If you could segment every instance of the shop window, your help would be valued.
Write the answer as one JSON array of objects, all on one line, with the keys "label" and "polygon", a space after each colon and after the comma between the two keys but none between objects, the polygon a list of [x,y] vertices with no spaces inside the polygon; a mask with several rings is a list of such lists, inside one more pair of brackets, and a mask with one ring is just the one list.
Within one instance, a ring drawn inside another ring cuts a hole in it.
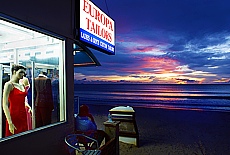
[{"label": "shop window", "polygon": [[[0,108],[0,139],[12,137],[23,134],[28,134],[34,131],[39,128],[40,129],[55,125],[65,121],[65,98],[64,83],[65,78],[64,74],[64,52],[65,40],[61,37],[51,33],[47,32],[39,32],[36,28],[29,25],[17,24],[13,23],[1,18],[1,15],[0,17],[0,85],[0,101],[2,106],[3,99],[2,99],[4,88],[5,83],[9,81],[12,77],[11,69],[14,64],[22,65],[26,67],[26,72],[25,76],[29,81],[30,87],[26,95],[26,100],[32,109],[31,118],[31,124],[28,125],[32,128],[27,131],[20,132],[20,134],[15,134],[12,136],[5,136],[6,130],[6,119],[4,111],[1,105]],[[52,105],[50,113],[51,115],[50,121],[45,122],[42,120],[38,121],[39,117],[38,113],[36,109],[46,108],[46,104]],[[44,85],[44,87],[49,85],[49,90],[51,97],[50,103],[46,103],[46,99],[41,99],[48,91],[46,93],[42,93],[46,90],[42,88],[40,84],[38,89],[36,82],[40,77],[48,79]],[[43,105],[39,106],[38,98],[40,99]],[[50,85],[47,84],[47,81],[50,81]],[[11,104],[14,105],[13,101]]]}]

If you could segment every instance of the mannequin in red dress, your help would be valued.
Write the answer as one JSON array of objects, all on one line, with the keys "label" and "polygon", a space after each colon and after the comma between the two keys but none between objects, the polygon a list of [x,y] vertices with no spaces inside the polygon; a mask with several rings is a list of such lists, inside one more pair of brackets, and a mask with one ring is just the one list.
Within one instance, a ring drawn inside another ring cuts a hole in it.
[{"label": "mannequin in red dress", "polygon": [[[31,130],[32,128],[32,110],[28,102],[28,99],[26,95],[25,101],[25,105],[27,117],[27,120],[28,130]],[[28,78],[24,77],[22,78],[24,79],[20,79],[19,82],[23,84],[25,86],[25,90],[28,92],[30,88],[30,84]]]},{"label": "mannequin in red dress", "polygon": [[5,83],[3,93],[3,108],[6,118],[6,129],[5,136],[9,136],[28,130],[27,122],[27,118],[25,106],[25,98],[27,94],[27,91],[22,83],[19,82],[20,78],[21,80],[25,74],[26,69],[24,66],[18,65],[12,65],[11,72],[12,72],[12,76],[11,80]]}]

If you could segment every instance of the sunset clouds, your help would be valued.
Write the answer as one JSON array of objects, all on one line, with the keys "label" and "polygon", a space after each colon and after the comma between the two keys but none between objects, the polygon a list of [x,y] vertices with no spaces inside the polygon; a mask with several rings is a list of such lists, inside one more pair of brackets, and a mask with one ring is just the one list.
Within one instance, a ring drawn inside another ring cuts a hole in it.
[{"label": "sunset clouds", "polygon": [[[137,0],[131,1],[107,1],[110,15],[115,21],[116,25],[116,47],[114,56],[108,55],[91,49],[94,54],[103,66],[93,67],[75,68],[75,80],[78,82],[89,82],[93,83],[108,82],[128,82],[140,83],[144,82],[157,83],[229,83],[230,79],[230,10],[229,8],[230,2],[226,0],[220,1],[216,0],[210,1],[203,0],[187,1],[182,0],[172,1],[143,1]],[[104,1],[94,0],[93,2],[100,7],[103,11],[107,13]]]}]

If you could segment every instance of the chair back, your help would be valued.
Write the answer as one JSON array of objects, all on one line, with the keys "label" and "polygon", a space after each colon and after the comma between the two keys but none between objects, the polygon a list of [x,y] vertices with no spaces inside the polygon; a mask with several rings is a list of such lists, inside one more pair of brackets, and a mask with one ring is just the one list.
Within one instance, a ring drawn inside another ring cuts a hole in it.
[{"label": "chair back", "polygon": [[[65,143],[67,144],[69,153],[71,155],[75,155],[76,153],[76,151],[82,154],[83,155],[100,155],[101,151],[102,150],[98,150],[98,145],[97,140],[96,140],[85,135],[79,134],[70,134],[65,137]],[[96,148],[95,149],[89,148],[84,148],[84,150],[81,142],[81,140],[82,138],[90,140],[90,141],[95,143],[96,144]]]},{"label": "chair back", "polygon": [[65,142],[67,145],[69,154],[71,155],[75,155],[75,150],[80,151],[80,147],[78,142],[77,135],[75,134],[69,134],[71,135],[67,135],[65,138]]}]

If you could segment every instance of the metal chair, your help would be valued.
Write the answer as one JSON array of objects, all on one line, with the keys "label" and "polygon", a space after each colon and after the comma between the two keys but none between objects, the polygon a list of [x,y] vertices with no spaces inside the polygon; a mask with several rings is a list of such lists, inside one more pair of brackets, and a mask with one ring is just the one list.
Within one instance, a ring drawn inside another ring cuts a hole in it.
[{"label": "metal chair", "polygon": [[[98,144],[97,140],[94,139],[85,135],[81,134],[70,134],[65,137],[65,142],[68,146],[68,150],[70,154],[71,155],[81,154],[84,155],[99,155],[101,154],[101,150],[99,150]],[[91,147],[93,146],[91,145],[96,144],[96,148]],[[87,143],[87,146],[84,145]]]}]

